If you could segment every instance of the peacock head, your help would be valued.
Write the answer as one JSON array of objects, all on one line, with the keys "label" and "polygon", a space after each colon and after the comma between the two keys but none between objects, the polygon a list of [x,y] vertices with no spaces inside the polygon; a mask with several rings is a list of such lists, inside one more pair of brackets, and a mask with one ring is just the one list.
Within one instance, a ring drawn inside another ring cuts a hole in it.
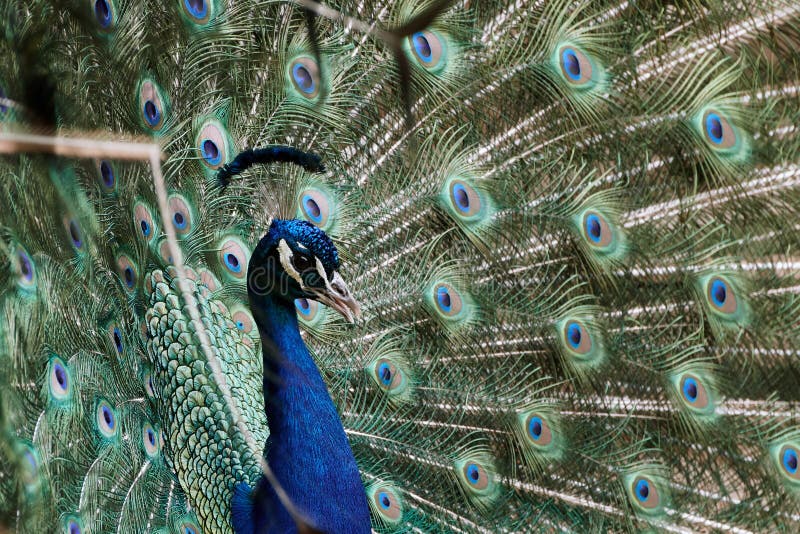
[{"label": "peacock head", "polygon": [[274,219],[267,233],[260,241],[251,257],[248,269],[248,290],[251,300],[266,297],[281,299],[288,303],[293,303],[295,299],[304,298],[314,300],[327,305],[341,313],[348,321],[353,322],[360,314],[360,306],[351,294],[339,271],[339,259],[336,247],[324,231],[306,221]]}]

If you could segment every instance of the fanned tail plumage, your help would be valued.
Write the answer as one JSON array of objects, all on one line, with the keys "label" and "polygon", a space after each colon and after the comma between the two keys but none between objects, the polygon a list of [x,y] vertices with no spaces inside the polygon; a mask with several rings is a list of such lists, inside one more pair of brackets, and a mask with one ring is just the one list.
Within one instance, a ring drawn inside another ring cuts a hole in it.
[{"label": "fanned tail plumage", "polygon": [[[149,162],[11,153],[0,158],[0,532],[223,532],[250,521],[247,488],[257,488],[270,435],[261,386],[275,378],[262,362],[263,341],[248,300],[247,263],[274,219],[304,219],[337,243],[343,276],[363,308],[360,322],[350,326],[330,307],[303,297],[295,301],[301,332],[333,400],[360,472],[374,530],[382,532],[657,531],[794,531],[800,528],[799,418],[800,277],[800,79],[800,7],[793,1],[567,2],[457,2],[403,41],[400,67],[390,42],[280,0],[60,1],[5,2],[0,81],[0,128],[11,135],[48,124],[65,130],[142,136],[161,145],[167,198],[159,199]],[[324,4],[381,28],[401,28],[436,1],[367,1]],[[187,271],[181,279],[166,232],[174,230]],[[53,83],[42,97],[30,89],[40,78]],[[306,479],[305,461],[284,469]],[[218,362],[226,383],[215,380],[213,362]]]}]

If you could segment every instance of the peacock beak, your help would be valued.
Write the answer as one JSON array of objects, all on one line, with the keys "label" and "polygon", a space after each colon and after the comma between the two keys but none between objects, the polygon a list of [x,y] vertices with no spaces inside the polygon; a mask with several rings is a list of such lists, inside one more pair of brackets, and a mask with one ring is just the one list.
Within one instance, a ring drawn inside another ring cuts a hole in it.
[{"label": "peacock beak", "polygon": [[326,289],[313,289],[314,299],[336,310],[350,323],[355,323],[355,319],[360,317],[361,312],[359,303],[355,300],[346,284],[338,272],[334,272],[332,279],[327,284]]}]

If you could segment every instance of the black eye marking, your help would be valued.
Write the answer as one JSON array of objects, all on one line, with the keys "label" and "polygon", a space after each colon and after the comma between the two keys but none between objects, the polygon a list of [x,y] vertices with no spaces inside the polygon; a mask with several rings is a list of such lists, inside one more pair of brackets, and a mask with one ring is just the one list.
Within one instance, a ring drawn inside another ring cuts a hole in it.
[{"label": "black eye marking", "polygon": [[295,269],[300,273],[302,273],[313,268],[315,263],[311,257],[301,254],[297,253],[292,256],[292,263]]}]

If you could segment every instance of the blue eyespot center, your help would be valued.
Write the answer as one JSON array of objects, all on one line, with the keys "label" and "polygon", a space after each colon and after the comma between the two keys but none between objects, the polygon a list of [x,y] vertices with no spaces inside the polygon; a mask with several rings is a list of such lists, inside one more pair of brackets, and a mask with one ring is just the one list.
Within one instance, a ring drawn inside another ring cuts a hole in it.
[{"label": "blue eyespot center", "polygon": [[564,70],[571,79],[576,81],[580,80],[581,72],[580,62],[577,55],[574,50],[570,48],[566,48],[562,53],[562,61],[564,68]]},{"label": "blue eyespot center", "polygon": [[453,185],[453,193],[455,201],[456,207],[461,211],[465,213],[469,212],[470,205],[470,201],[468,193],[463,185],[459,184]]},{"label": "blue eyespot center", "polygon": [[160,112],[158,108],[154,102],[150,100],[147,100],[144,105],[144,112],[145,118],[150,126],[156,127],[160,120]]},{"label": "blue eyespot center", "polygon": [[[4,104],[0,102],[0,111],[1,113],[5,113],[8,111],[8,107]],[[7,96],[4,89],[0,86],[0,99],[5,99],[8,97]]]},{"label": "blue eyespot center", "polygon": [[173,216],[173,221],[175,226],[178,230],[182,230],[186,228],[187,224],[187,220],[183,213],[179,212],[175,212]]},{"label": "blue eyespot center", "polygon": [[196,534],[196,532],[193,528],[189,527],[186,527],[185,529],[185,533],[183,534]]},{"label": "blue eyespot center", "polygon": [[299,63],[298,63],[293,66],[292,72],[294,80],[297,85],[304,93],[309,94],[313,93],[315,90],[315,83],[311,74],[305,66]]},{"label": "blue eyespot center", "polygon": [[466,471],[467,477],[470,483],[474,485],[477,484],[480,478],[480,472],[478,468],[475,464],[469,464]]},{"label": "blue eyespot center", "polygon": [[433,53],[429,41],[422,32],[417,32],[412,37],[412,41],[417,55],[424,61],[429,63],[432,59]]},{"label": "blue eyespot center", "polygon": [[692,378],[687,378],[684,382],[683,389],[683,393],[685,397],[688,401],[693,403],[697,400],[698,394],[698,386],[696,380]]},{"label": "blue eyespot center", "polygon": [[387,386],[391,384],[393,376],[390,365],[387,363],[382,363],[378,369],[378,374],[380,378],[382,383]]},{"label": "blue eyespot center", "polygon": [[725,283],[721,280],[718,279],[713,281],[710,293],[713,301],[716,306],[720,307],[724,306],[727,299],[727,288]]},{"label": "blue eyespot center", "polygon": [[148,237],[151,233],[151,228],[147,221],[143,220],[140,223],[141,230],[144,237]]},{"label": "blue eyespot center", "polygon": [[196,18],[201,19],[205,18],[208,11],[206,2],[203,0],[184,0],[184,4],[190,15]]},{"label": "blue eyespot center", "polygon": [[155,446],[155,434],[153,430],[152,429],[148,429],[146,435],[147,433],[147,439],[151,446]]},{"label": "blue eyespot center", "polygon": [[133,287],[134,283],[134,276],[133,269],[130,267],[126,267],[124,270],[124,276],[125,282],[128,287]]},{"label": "blue eyespot center", "polygon": [[73,245],[77,248],[82,248],[83,242],[81,236],[80,230],[77,224],[73,219],[69,223],[69,231],[70,235]]},{"label": "blue eyespot center", "polygon": [[239,259],[232,253],[228,253],[224,255],[225,264],[230,270],[235,273],[239,273],[241,270],[241,265]]},{"label": "blue eyespot center", "polygon": [[391,501],[389,497],[385,492],[381,492],[378,496],[378,501],[383,509],[389,509],[391,505]]},{"label": "blue eyespot center", "polygon": [[593,242],[598,243],[600,242],[602,235],[602,229],[600,220],[597,215],[591,214],[586,219],[586,227],[587,233],[589,237]]},{"label": "blue eyespot center", "polygon": [[219,149],[213,141],[207,139],[202,142],[202,154],[204,159],[210,164],[214,165],[218,164],[221,160],[221,154]]},{"label": "blue eyespot center", "polygon": [[711,141],[716,144],[721,144],[723,140],[723,131],[722,122],[719,115],[710,112],[706,118],[706,124],[705,124],[707,133]]},{"label": "blue eyespot center", "polygon": [[70,520],[68,524],[68,530],[69,534],[81,534],[81,529],[80,527],[75,520]]},{"label": "blue eyespot center", "polygon": [[437,290],[437,301],[440,307],[443,311],[447,312],[451,311],[452,303],[451,297],[447,288],[445,287],[439,287]]},{"label": "blue eyespot center", "polygon": [[121,334],[118,328],[116,326],[113,330],[113,341],[116,349],[118,353],[122,353],[123,349]]},{"label": "blue eyespot center", "polygon": [[296,300],[296,306],[301,313],[305,315],[309,315],[311,310],[311,305],[308,299],[302,298]]},{"label": "blue eyespot center", "polygon": [[322,222],[322,211],[319,205],[316,200],[309,195],[305,195],[303,198],[303,204],[305,211],[307,215],[313,222],[318,223]]},{"label": "blue eyespot center", "polygon": [[96,18],[100,24],[103,28],[107,28],[110,24],[112,19],[110,6],[107,0],[96,0],[94,6],[94,10]]},{"label": "blue eyespot center", "polygon": [[66,372],[62,365],[58,363],[54,363],[54,374],[57,382],[60,387],[65,390],[67,387],[67,377]]},{"label": "blue eyespot center", "polygon": [[650,493],[650,484],[645,480],[639,480],[636,485],[635,492],[638,499],[643,502],[647,501]]},{"label": "blue eyespot center", "polygon": [[787,447],[784,451],[782,459],[783,464],[788,473],[793,475],[797,473],[798,467],[798,455],[796,450],[792,448]]},{"label": "blue eyespot center", "polygon": [[568,325],[567,330],[567,338],[572,348],[577,349],[580,347],[582,338],[581,328],[578,324],[573,322]]},{"label": "blue eyespot center", "polygon": [[103,160],[100,164],[100,168],[101,176],[103,184],[106,188],[112,188],[115,184],[115,178],[112,167],[108,161]]},{"label": "blue eyespot center", "polygon": [[108,428],[112,430],[114,429],[115,423],[114,416],[110,408],[106,406],[103,406],[102,411],[102,416],[105,423]]},{"label": "blue eyespot center", "polygon": [[543,420],[539,417],[534,417],[530,420],[528,428],[529,434],[534,440],[538,440],[541,438],[543,427]]},{"label": "blue eyespot center", "polygon": [[30,282],[33,278],[33,270],[32,266],[31,261],[27,253],[23,251],[19,251],[18,256],[19,266],[20,272],[26,281]]}]

